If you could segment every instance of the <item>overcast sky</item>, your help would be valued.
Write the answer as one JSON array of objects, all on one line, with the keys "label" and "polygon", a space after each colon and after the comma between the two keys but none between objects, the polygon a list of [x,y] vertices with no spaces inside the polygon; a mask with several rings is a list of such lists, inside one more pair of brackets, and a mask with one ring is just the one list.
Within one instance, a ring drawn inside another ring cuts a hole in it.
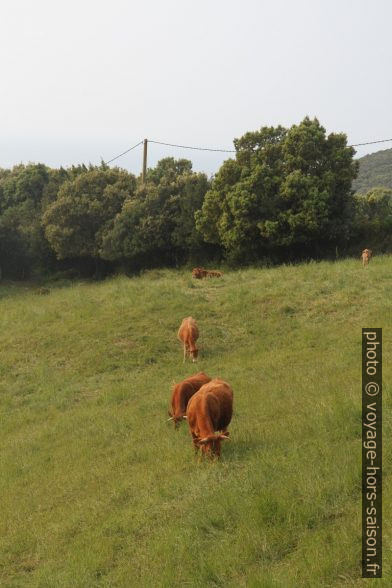
[{"label": "overcast sky", "polygon": [[[391,38],[392,2],[388,0],[120,0],[4,0],[0,6],[0,167],[8,167],[21,162],[42,162],[52,167],[109,160],[144,138],[179,144],[231,149],[233,138],[266,125],[270,126],[298,124],[306,115],[318,118],[328,132],[346,132],[350,144],[392,137],[392,45]],[[195,169],[213,173],[229,155],[184,150],[149,145],[149,166],[164,156],[187,157],[193,161]],[[142,151],[139,147],[115,163],[136,173],[140,172]],[[392,147],[392,143],[358,148],[358,155]]]}]

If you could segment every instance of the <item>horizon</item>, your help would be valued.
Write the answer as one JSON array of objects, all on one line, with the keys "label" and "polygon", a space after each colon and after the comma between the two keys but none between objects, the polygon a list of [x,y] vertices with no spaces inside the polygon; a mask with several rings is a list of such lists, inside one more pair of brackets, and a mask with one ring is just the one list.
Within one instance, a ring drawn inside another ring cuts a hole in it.
[{"label": "horizon", "polygon": [[[102,0],[53,4],[48,0],[16,0],[2,7],[0,46],[3,89],[0,101],[0,167],[9,168],[20,163],[40,162],[52,168],[108,161],[143,139],[151,137],[157,141],[215,149],[232,149],[234,138],[268,125],[290,127],[301,122],[305,116],[316,117],[327,132],[346,133],[349,145],[392,138],[392,116],[389,105],[392,88],[390,70],[392,50],[389,40],[392,5],[386,0],[379,0],[371,5],[365,0],[326,3],[321,0],[299,0],[294,4],[284,0],[260,3],[256,0],[246,0],[240,5],[233,0],[191,2],[146,0],[142,5],[116,0],[109,7]],[[184,150],[149,144],[149,167],[164,157],[191,159],[194,170],[214,174],[229,155]],[[136,149],[118,161],[121,167],[137,174],[141,168],[142,154]],[[357,147],[357,158],[380,150],[377,144]]]},{"label": "horizon", "polygon": [[[67,164],[51,165],[43,161],[23,161],[17,162],[7,167],[0,166],[0,169],[12,169],[20,165],[37,165],[41,164],[51,169],[67,169],[73,166],[83,165],[87,166],[99,166],[102,162],[112,168],[121,168],[135,175],[136,177],[140,175],[142,171],[143,151],[143,145],[139,144],[131,153],[133,157],[134,164],[136,159],[135,155],[137,154],[140,160],[139,171],[135,164],[132,169],[122,164],[122,160],[126,159],[127,155],[117,157],[115,162],[107,164],[103,159],[94,163],[91,161],[79,161]],[[235,157],[235,153],[226,153],[221,162],[214,171],[204,169],[195,167],[193,159],[186,154],[192,150],[185,148],[177,149],[171,148],[177,152],[175,156],[169,152],[159,157],[155,154],[153,158],[153,163],[151,163],[150,150],[154,147],[154,143],[149,142],[148,146],[147,165],[147,169],[151,169],[155,167],[160,160],[169,157],[176,159],[186,159],[192,162],[192,170],[200,173],[204,173],[209,177],[213,177],[219,170],[219,168],[225,160]],[[382,149],[375,149],[360,156],[356,150],[354,157],[355,161],[371,155],[388,150],[392,151],[392,145],[391,147]],[[202,150],[202,157],[208,158]],[[212,153],[213,156],[217,154]]]}]

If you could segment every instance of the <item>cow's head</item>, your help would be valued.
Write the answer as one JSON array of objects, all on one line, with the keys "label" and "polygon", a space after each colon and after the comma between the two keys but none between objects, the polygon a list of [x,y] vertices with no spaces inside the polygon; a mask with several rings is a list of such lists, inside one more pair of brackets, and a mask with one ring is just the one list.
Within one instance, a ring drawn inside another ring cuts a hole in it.
[{"label": "cow's head", "polygon": [[216,434],[210,435],[204,438],[197,440],[197,445],[201,448],[204,453],[219,457],[221,452],[221,441],[229,439],[229,434],[227,432],[220,434]]},{"label": "cow's head", "polygon": [[361,256],[364,264],[368,264],[371,256],[371,250],[366,249],[362,252]]},{"label": "cow's head", "polygon": [[194,268],[192,271],[192,277],[197,279],[201,279],[203,276],[203,269],[201,268]]},{"label": "cow's head", "polygon": [[191,357],[193,362],[196,362],[197,360],[198,354],[198,350],[195,345],[194,347],[191,347],[189,351],[190,357]]},{"label": "cow's head", "polygon": [[168,411],[170,418],[166,420],[169,421],[173,421],[175,430],[176,429],[178,429],[182,421],[188,418],[184,415],[185,416],[174,417],[171,411]]}]

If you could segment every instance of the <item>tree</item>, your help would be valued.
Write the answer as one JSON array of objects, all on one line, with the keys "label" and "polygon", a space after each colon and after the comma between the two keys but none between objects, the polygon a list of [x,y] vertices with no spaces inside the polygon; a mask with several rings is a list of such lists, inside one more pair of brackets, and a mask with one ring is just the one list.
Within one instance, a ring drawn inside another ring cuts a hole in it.
[{"label": "tree", "polygon": [[0,216],[0,277],[19,278],[24,278],[27,274],[29,270],[31,262],[27,246],[19,230],[19,221],[14,209],[9,208],[4,214]]},{"label": "tree", "polygon": [[369,247],[382,252],[388,252],[392,251],[392,189],[381,187],[372,188],[366,195],[355,194],[355,216],[353,226],[353,240],[357,249]]},{"label": "tree", "polygon": [[139,186],[134,195],[124,202],[121,212],[116,218],[112,229],[107,232],[103,240],[102,255],[105,259],[126,261],[134,267],[179,263],[198,253],[203,246],[203,242],[195,227],[194,212],[201,207],[208,185],[206,175],[192,172],[191,161],[166,158],[158,162],[155,168],[148,170],[145,184]]},{"label": "tree", "polygon": [[27,200],[31,201],[35,206],[40,207],[43,191],[48,181],[49,173],[49,169],[43,164],[29,164],[27,165],[21,164],[14,167],[10,173],[6,174],[1,182],[2,188],[1,209],[4,210]]},{"label": "tree", "polygon": [[207,193],[201,212],[196,213],[196,226],[207,241],[223,245],[228,259],[239,261],[256,259],[265,254],[283,258],[323,253],[348,239],[352,204],[351,183],[357,172],[357,164],[353,161],[354,149],[347,147],[346,136],[342,134],[330,134],[327,138],[325,130],[316,119],[305,118],[299,125],[294,125],[290,129],[266,127],[235,140],[236,159],[224,162]]},{"label": "tree", "polygon": [[60,187],[57,198],[45,211],[42,221],[46,237],[56,253],[58,259],[87,258],[97,261],[100,257],[103,235],[111,227],[115,217],[121,210],[123,202],[132,196],[136,185],[135,177],[123,170],[106,168],[92,168],[82,173],[76,173],[74,179],[67,181]]},{"label": "tree", "polygon": [[11,277],[26,277],[34,270],[39,269],[40,271],[52,261],[52,255],[49,246],[44,236],[41,226],[41,218],[45,191],[48,185],[51,171],[44,164],[21,164],[10,170],[2,170],[0,174],[0,264],[3,269],[3,275]]}]

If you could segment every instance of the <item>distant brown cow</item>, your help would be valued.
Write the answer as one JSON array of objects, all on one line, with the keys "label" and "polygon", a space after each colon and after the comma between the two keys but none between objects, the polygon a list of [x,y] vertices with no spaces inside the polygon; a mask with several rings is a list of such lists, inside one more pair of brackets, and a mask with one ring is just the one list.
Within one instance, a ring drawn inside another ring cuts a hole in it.
[{"label": "distant brown cow", "polygon": [[209,278],[212,277],[222,277],[222,272],[215,270],[207,270],[207,276],[205,276]]},{"label": "distant brown cow", "polygon": [[192,277],[196,279],[201,279],[205,277],[206,277],[206,270],[203,268],[194,268],[192,271]]},{"label": "distant brown cow", "polygon": [[204,268],[194,268],[192,271],[192,277],[198,279],[208,278],[213,277],[221,277],[222,273],[216,270],[207,270]]},{"label": "distant brown cow", "polygon": [[196,345],[196,341],[199,336],[199,332],[197,324],[195,320],[191,317],[186,317],[188,318],[184,318],[179,329],[178,334],[178,338],[183,342],[184,350],[184,363],[187,356],[191,357],[193,362],[197,361],[198,351]]},{"label": "distant brown cow", "polygon": [[[221,448],[221,441],[228,438],[229,434],[227,428],[232,418],[233,396],[233,391],[229,384],[220,379],[214,379],[204,385],[193,395],[188,404],[186,414],[194,446],[196,450],[201,448],[203,452],[212,455],[220,456]],[[221,432],[216,434],[217,430]]]},{"label": "distant brown cow", "polygon": [[368,265],[369,262],[371,257],[372,257],[372,250],[368,249],[364,249],[362,252],[361,257],[363,262],[363,266]]},{"label": "distant brown cow", "polygon": [[203,372],[200,372],[187,378],[173,387],[171,401],[171,409],[169,412],[170,418],[167,420],[173,420],[176,429],[178,428],[182,420],[186,418],[186,411],[189,400],[203,385],[211,381],[211,378]]}]

